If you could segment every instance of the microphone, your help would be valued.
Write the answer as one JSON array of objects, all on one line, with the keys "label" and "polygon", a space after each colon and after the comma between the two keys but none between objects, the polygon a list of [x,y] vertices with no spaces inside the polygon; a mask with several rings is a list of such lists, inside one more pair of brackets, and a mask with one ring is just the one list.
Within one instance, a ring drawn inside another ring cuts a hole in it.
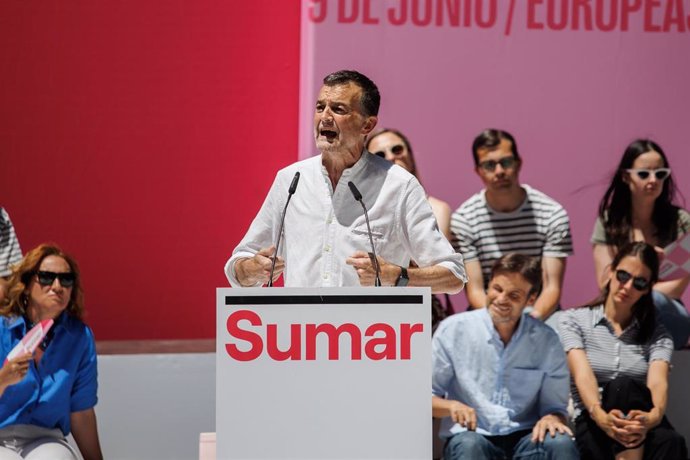
[{"label": "microphone", "polygon": [[373,264],[375,269],[375,286],[381,286],[380,269],[374,246],[373,239],[370,227],[367,209],[363,202],[361,194],[352,181],[348,181],[348,185],[355,200],[359,202],[363,208],[367,227],[368,234],[372,250],[372,253],[369,254],[372,259]]},{"label": "microphone", "polygon": [[288,195],[287,200],[282,213],[281,218],[279,230],[277,240],[275,244],[275,251],[273,256],[269,278],[267,286],[269,287],[273,287],[273,276],[275,268],[276,261],[278,256],[279,247],[283,230],[284,222],[288,205],[292,196],[295,192],[299,181],[300,176],[300,172],[296,172],[294,176],[290,186],[288,190]]}]

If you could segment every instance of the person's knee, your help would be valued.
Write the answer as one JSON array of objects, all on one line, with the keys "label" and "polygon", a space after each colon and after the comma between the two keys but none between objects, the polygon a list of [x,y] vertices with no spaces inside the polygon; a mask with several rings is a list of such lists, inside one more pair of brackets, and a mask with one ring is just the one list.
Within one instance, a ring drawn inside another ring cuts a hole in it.
[{"label": "person's knee", "polygon": [[455,435],[449,440],[445,450],[444,460],[458,460],[462,458],[481,458],[483,453],[485,452],[485,446],[488,441],[483,436],[472,431],[467,431]]},{"label": "person's knee", "polygon": [[42,459],[61,460],[75,460],[77,458],[71,448],[66,445],[67,444],[57,440],[50,440],[42,442],[37,442],[24,450],[23,455],[25,460],[38,460]]},{"label": "person's knee", "polygon": [[550,434],[546,434],[543,444],[545,450],[553,454],[553,458],[561,458],[561,453],[565,459],[565,453],[576,452],[577,448],[575,443],[571,436],[566,434],[557,433],[555,437],[551,437]]}]

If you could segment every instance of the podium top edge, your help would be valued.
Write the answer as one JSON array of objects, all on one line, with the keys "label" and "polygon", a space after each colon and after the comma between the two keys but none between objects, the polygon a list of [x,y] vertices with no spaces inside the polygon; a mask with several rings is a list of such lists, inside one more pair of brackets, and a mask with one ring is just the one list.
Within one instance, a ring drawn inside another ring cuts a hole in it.
[{"label": "podium top edge", "polygon": [[325,295],[273,295],[269,296],[253,295],[241,295],[225,295],[225,305],[303,305],[326,304],[424,304],[424,296],[420,295]]}]

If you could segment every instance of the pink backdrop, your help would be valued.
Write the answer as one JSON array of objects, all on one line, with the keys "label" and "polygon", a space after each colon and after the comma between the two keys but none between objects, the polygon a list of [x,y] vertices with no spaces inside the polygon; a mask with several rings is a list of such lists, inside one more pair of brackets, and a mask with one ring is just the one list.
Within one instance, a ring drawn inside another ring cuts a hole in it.
[{"label": "pink backdrop", "polygon": [[25,251],[44,241],[55,241],[80,261],[85,287],[87,318],[98,339],[168,339],[209,338],[215,335],[215,288],[228,286],[222,268],[261,204],[277,170],[296,159],[299,68],[299,3],[268,0],[234,1],[102,0],[10,0],[0,2],[0,205],[8,209]]},{"label": "pink backdrop", "polygon": [[[379,126],[397,128],[409,135],[427,192],[449,202],[453,210],[482,186],[474,172],[471,154],[471,141],[483,128],[494,127],[507,130],[515,136],[524,164],[520,180],[545,192],[563,204],[570,214],[576,255],[569,259],[563,297],[564,307],[583,302],[597,294],[589,241],[599,200],[627,144],[638,137],[650,137],[658,141],[668,155],[681,191],[688,196],[690,171],[687,155],[688,104],[690,91],[690,0],[588,2],[532,0],[425,1],[421,0],[310,0],[302,3],[301,88],[300,152],[303,157],[314,153],[310,122],[314,98],[324,74],[343,68],[356,68],[371,77],[382,91],[382,104]],[[456,26],[451,20],[449,6],[460,8]]]}]

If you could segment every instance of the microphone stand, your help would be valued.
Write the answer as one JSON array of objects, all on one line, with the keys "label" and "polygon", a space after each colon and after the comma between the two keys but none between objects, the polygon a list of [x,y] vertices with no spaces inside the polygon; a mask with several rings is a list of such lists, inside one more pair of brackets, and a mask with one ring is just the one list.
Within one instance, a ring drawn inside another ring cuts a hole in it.
[{"label": "microphone stand", "polygon": [[267,287],[273,287],[273,276],[275,268],[276,261],[278,256],[279,248],[283,230],[286,211],[292,196],[295,192],[299,180],[300,174],[299,172],[296,172],[294,176],[291,184],[288,191],[288,196],[284,208],[282,212],[279,230],[277,240],[275,246],[275,251],[272,260],[270,273],[268,282]]},{"label": "microphone stand", "polygon": [[365,220],[366,222],[368,235],[372,249],[372,253],[370,253],[370,257],[374,266],[375,270],[375,286],[380,287],[381,285],[380,273],[380,269],[376,253],[369,221],[367,209],[363,201],[361,194],[352,181],[348,181],[348,185],[356,201],[360,203],[364,211]]}]

